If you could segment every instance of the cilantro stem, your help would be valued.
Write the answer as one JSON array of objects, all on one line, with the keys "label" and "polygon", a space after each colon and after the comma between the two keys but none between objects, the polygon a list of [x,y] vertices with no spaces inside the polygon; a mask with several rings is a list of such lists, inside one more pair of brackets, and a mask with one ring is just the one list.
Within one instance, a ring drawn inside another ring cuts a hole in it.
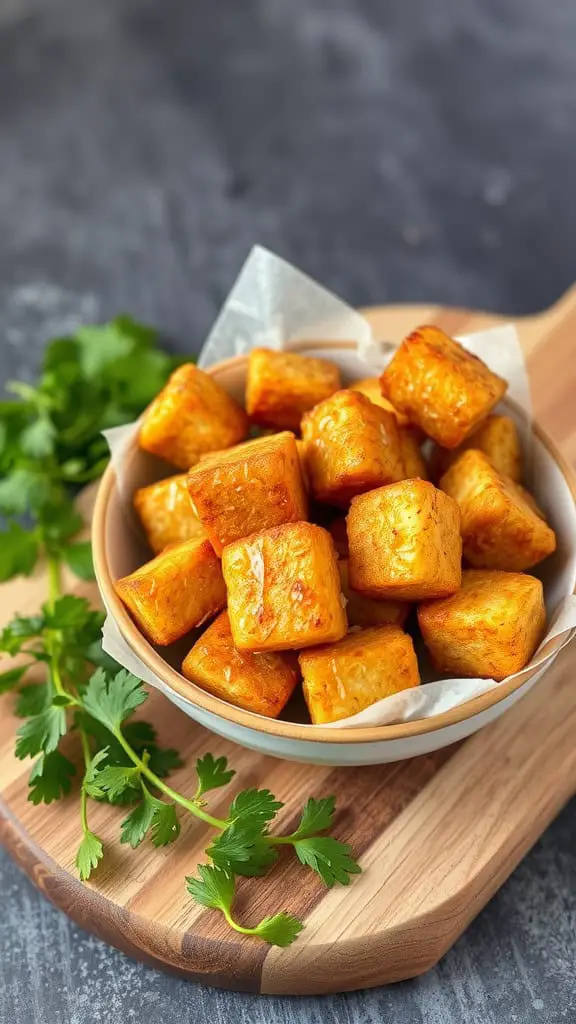
[{"label": "cilantro stem", "polygon": [[[80,815],[82,827],[84,835],[90,832],[87,817],[87,795],[85,786],[83,782],[80,793]],[[86,772],[90,764],[91,756],[88,738],[84,730],[80,729],[80,736]]]},{"label": "cilantro stem", "polygon": [[48,555],[47,560],[48,573],[49,595],[48,601],[49,607],[53,610],[57,599],[61,596],[60,575],[60,561],[53,555]]},{"label": "cilantro stem", "polygon": [[122,746],[126,753],[144,776],[157,788],[167,796],[204,822],[221,831],[225,830],[228,826],[229,822],[223,819],[219,819],[206,812],[196,803],[174,790],[159,778],[135,752],[125,739],[120,729],[116,729],[113,734]]},{"label": "cilantro stem", "polygon": [[249,935],[258,935],[258,926],[254,927],[244,927],[234,920],[230,911],[225,907],[221,907],[222,912],[227,922],[232,929],[242,934]]}]

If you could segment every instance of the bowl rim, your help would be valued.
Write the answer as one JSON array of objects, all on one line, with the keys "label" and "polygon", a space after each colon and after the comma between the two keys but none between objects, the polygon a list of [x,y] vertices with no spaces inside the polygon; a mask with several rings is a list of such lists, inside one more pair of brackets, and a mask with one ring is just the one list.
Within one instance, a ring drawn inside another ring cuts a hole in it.
[{"label": "bowl rim", "polygon": [[[114,620],[124,639],[150,672],[159,677],[167,688],[173,690],[177,696],[207,712],[227,720],[231,725],[277,736],[283,739],[302,742],[347,743],[371,743],[405,739],[430,733],[465,722],[501,703],[531,680],[532,676],[510,681],[471,699],[455,708],[430,718],[401,723],[367,727],[336,728],[274,719],[241,709],[201,689],[173,668],[140,632],[116,593],[108,564],[106,545],[106,526],[108,506],[116,484],[116,475],[111,461],[103,475],[97,492],[92,521],[92,546],[96,579],[107,610]],[[539,424],[532,420],[532,431],[557,463],[576,505],[576,474],[555,443]],[[307,339],[290,343],[290,351],[324,350],[356,350],[356,343],[347,341],[318,341]],[[219,361],[204,371],[216,378],[221,374],[247,363],[248,356],[244,354]],[[521,416],[526,416],[525,410],[509,397],[504,400]],[[534,667],[534,675],[542,670],[545,664]],[[129,447],[136,449],[136,436]]]}]

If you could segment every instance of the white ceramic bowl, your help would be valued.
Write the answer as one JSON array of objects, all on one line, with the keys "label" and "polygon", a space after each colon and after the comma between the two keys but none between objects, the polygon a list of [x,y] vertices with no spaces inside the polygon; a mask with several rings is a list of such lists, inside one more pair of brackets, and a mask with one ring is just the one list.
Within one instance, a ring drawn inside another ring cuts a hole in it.
[{"label": "white ceramic bowl", "polygon": [[[213,696],[186,680],[177,669],[183,651],[168,652],[156,650],[140,633],[114,591],[113,581],[133,570],[149,557],[135,538],[137,534],[130,522],[128,495],[138,486],[167,474],[138,449],[134,439],[124,461],[126,492],[122,497],[112,466],[107,469],[99,488],[93,522],[93,546],[96,575],[105,606],[140,665],[143,678],[156,681],[174,704],[209,730],[262,753],[303,762],[332,765],[368,765],[401,760],[429,752],[465,738],[492,721],[523,697],[550,667],[560,645],[558,640],[550,642],[551,657],[543,667],[534,669],[524,680],[510,680],[448,712],[425,720],[375,727],[342,729],[269,719],[233,706]],[[558,551],[540,567],[549,614],[576,586],[576,488],[574,474],[551,441],[537,425],[533,428],[532,489],[557,533]],[[348,379],[367,375],[356,356],[354,343],[295,342],[290,350],[323,354],[339,362]],[[215,365],[208,371],[229,393],[243,400],[247,358],[240,356]],[[510,401],[502,403],[524,431],[530,430],[525,414]]]}]

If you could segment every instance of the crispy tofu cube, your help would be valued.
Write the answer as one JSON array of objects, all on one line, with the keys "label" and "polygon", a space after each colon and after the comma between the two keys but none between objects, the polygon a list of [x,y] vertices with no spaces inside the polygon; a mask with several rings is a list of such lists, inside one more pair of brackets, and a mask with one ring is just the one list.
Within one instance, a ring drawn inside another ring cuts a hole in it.
[{"label": "crispy tofu cube", "polygon": [[404,477],[407,479],[420,478],[418,479],[428,480],[428,470],[422,453],[419,434],[412,428],[409,427],[399,428],[399,435],[400,449],[404,470]]},{"label": "crispy tofu cube", "polygon": [[312,494],[317,500],[340,506],[346,507],[353,496],[387,483],[402,479],[404,473],[396,420],[394,415],[375,405],[361,393],[349,389],[339,391],[304,416],[302,420],[302,437],[306,445],[306,459]]},{"label": "crispy tofu cube", "polygon": [[440,488],[457,501],[461,513],[464,556],[473,567],[522,571],[535,565],[555,550],[556,541],[554,532],[526,500],[523,493],[512,480],[499,474],[487,456],[482,451],[467,449],[440,479]]},{"label": "crispy tofu cube", "polygon": [[517,487],[525,501],[539,518],[546,522],[546,516],[542,509],[540,508],[531,492],[521,484],[517,484]]},{"label": "crispy tofu cube", "polygon": [[349,570],[350,584],[353,589],[369,597],[413,601],[447,596],[459,589],[461,578],[461,556],[460,517],[457,503],[428,482],[420,480],[405,480],[353,498],[347,520],[349,544]]},{"label": "crispy tofu cube", "polygon": [[182,673],[190,680],[217,697],[246,710],[272,718],[277,718],[291,695],[298,681],[299,676],[296,655],[288,653],[273,652],[256,654],[248,651],[240,651],[234,646],[227,612],[223,611],[196,642],[182,664]]},{"label": "crispy tofu cube", "polygon": [[228,609],[234,644],[238,649],[258,651],[297,649],[341,638],[346,633],[347,624],[335,550],[330,535],[322,528],[309,523],[301,522],[280,526],[230,544],[224,549],[222,565],[228,594]]},{"label": "crispy tofu cube", "polygon": [[396,407],[439,444],[447,448],[456,448],[479,425],[506,392],[507,382],[490,371],[486,365],[437,327],[425,326],[413,332],[404,340],[380,378],[382,392]]},{"label": "crispy tofu cube", "polygon": [[244,439],[248,432],[248,419],[243,409],[211,377],[192,364],[185,364],[175,370],[162,390],[150,405],[144,414],[139,436],[140,447],[184,470],[195,464],[202,453],[228,447]]},{"label": "crispy tofu cube", "polygon": [[518,483],[522,478],[522,455],[519,435],[514,421],[508,416],[492,414],[456,449],[448,450],[436,445],[431,457],[434,479],[439,480],[465,449],[472,448],[482,451],[488,456],[498,472],[507,476]]},{"label": "crispy tofu cube", "polygon": [[398,426],[408,426],[410,422],[409,418],[403,413],[395,408],[389,400],[382,395],[379,378],[376,377],[362,379],[350,385],[351,390],[357,391],[363,394],[372,402],[389,412],[393,413],[397,420]]},{"label": "crispy tofu cube", "polygon": [[350,633],[338,643],[326,645],[301,653],[299,658],[303,679],[303,690],[313,724],[320,724],[337,721],[355,714],[382,699],[403,690],[420,685],[419,669],[411,638],[395,625],[384,625]]},{"label": "crispy tofu cube", "polygon": [[451,597],[423,604],[418,608],[418,618],[423,638],[435,665],[441,672],[458,677],[492,678],[499,681],[520,670],[528,663],[543,636],[546,620],[542,583],[534,577],[520,573],[473,569],[463,571],[462,588]]},{"label": "crispy tofu cube", "polygon": [[150,546],[154,553],[158,554],[168,546],[189,540],[206,538],[206,532],[193,510],[188,492],[186,474],[180,474],[162,480],[137,490],[134,496],[134,506],[140,518]]},{"label": "crispy tofu cube", "polygon": [[188,488],[192,507],[205,529],[216,552],[221,554],[225,545],[256,532],[289,522],[297,522],[307,518],[307,501],[295,439],[291,432],[283,432],[250,441],[201,461],[188,472]]},{"label": "crispy tofu cube", "polygon": [[383,600],[377,600],[362,595],[351,589],[349,583],[348,559],[339,559],[338,566],[340,574],[342,592],[347,601],[346,612],[349,626],[367,627],[388,624],[393,624],[403,627],[411,606],[406,602]]},{"label": "crispy tofu cube", "polygon": [[246,408],[253,423],[298,431],[302,415],[341,387],[340,372],[337,366],[332,362],[291,353],[275,351],[264,348],[255,348],[250,351],[246,392]]},{"label": "crispy tofu cube", "polygon": [[340,515],[333,520],[327,528],[332,537],[337,554],[339,558],[348,558],[349,549],[345,515]]},{"label": "crispy tofu cube", "polygon": [[132,573],[114,583],[116,592],[127,607],[141,630],[153,643],[162,646],[170,644],[207,620],[223,608],[226,602],[226,594],[220,562],[208,540],[191,540],[167,549]]}]

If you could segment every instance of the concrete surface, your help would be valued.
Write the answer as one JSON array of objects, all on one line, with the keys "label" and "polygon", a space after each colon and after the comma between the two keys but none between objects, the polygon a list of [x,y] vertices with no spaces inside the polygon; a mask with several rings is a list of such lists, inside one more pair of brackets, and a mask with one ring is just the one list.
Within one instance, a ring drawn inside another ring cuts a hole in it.
[{"label": "concrete surface", "polygon": [[[0,13],[0,377],[31,375],[45,339],[85,320],[101,319],[124,309],[161,327],[180,351],[196,351],[252,242],[269,245],[354,303],[431,300],[517,313],[549,305],[576,277],[576,205],[573,200],[576,150],[576,7],[571,0],[320,0],[221,0],[218,4],[149,0],[1,0]],[[567,809],[439,967],[418,981],[373,992],[315,1000],[263,999],[211,991],[152,973],[81,932],[45,902],[3,855],[0,859],[0,1021],[24,1024],[101,1024],[105,1022],[326,1022],[434,1024],[555,1022],[575,1020],[576,887],[574,807]]]}]

